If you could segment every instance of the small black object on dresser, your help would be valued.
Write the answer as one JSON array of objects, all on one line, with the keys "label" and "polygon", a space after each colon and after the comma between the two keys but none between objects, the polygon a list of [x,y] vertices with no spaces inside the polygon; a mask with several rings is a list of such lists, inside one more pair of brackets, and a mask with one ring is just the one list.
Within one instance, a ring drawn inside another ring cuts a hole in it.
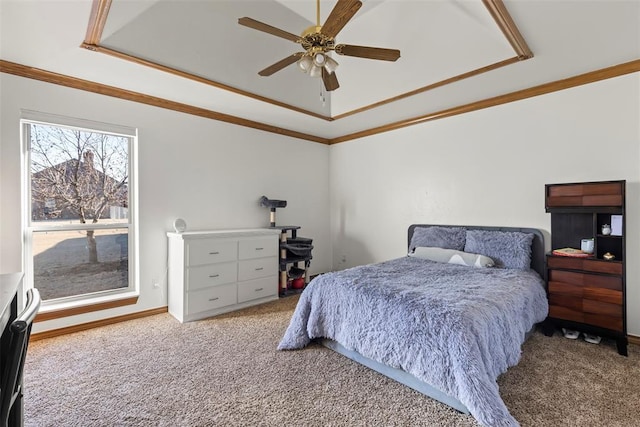
[{"label": "small black object on dresser", "polygon": [[[546,184],[545,189],[545,209],[551,216],[551,240],[552,252],[547,254],[547,290],[549,301],[549,315],[544,324],[545,334],[550,337],[558,326],[616,340],[618,353],[627,356],[627,343],[625,275],[625,180],[613,181],[559,184]],[[582,239],[593,239],[593,251],[591,255],[563,256],[554,254],[554,250],[569,248],[580,248]],[[617,226],[611,227],[613,221]]]}]

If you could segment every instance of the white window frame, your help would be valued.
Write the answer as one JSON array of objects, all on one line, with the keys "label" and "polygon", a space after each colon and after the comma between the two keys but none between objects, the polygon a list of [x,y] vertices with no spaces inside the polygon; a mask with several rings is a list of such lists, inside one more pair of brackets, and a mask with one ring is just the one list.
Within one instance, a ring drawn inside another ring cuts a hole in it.
[{"label": "white window frame", "polygon": [[[25,289],[34,288],[33,237],[34,232],[90,229],[94,230],[128,228],[128,287],[86,294],[72,296],[42,302],[40,313],[76,308],[139,296],[138,247],[138,219],[137,150],[138,144],[137,129],[133,128],[83,119],[73,118],[28,110],[21,110],[20,131],[23,170],[22,175],[23,248],[23,268],[24,274],[23,285]],[[31,218],[30,136],[28,127],[33,124],[38,124],[70,128],[76,130],[88,130],[129,138],[128,166],[129,170],[128,183],[129,200],[128,209],[128,221],[115,224],[88,224],[84,225],[42,224],[32,225]]]}]

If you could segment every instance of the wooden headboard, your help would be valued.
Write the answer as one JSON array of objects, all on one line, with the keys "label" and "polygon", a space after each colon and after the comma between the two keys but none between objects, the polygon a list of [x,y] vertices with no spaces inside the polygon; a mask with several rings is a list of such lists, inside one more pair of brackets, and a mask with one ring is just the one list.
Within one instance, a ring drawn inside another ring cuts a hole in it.
[{"label": "wooden headboard", "polygon": [[413,224],[409,226],[408,233],[408,247],[409,247],[415,228],[422,227],[438,226],[439,227],[462,227],[469,230],[490,230],[499,231],[522,232],[534,234],[534,238],[532,243],[531,266],[541,277],[545,278],[545,247],[543,234],[540,230],[531,228],[506,227],[486,226],[452,225],[430,224]]}]

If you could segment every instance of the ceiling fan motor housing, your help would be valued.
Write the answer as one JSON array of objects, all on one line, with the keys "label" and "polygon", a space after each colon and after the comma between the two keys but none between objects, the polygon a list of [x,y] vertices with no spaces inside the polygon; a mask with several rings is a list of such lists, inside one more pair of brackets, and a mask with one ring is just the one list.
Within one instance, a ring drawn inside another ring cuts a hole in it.
[{"label": "ceiling fan motor housing", "polygon": [[319,31],[321,27],[310,27],[317,32],[308,33],[308,30],[303,33],[300,43],[305,50],[311,53],[321,52],[325,52],[334,49],[335,45],[334,39],[326,36]]}]

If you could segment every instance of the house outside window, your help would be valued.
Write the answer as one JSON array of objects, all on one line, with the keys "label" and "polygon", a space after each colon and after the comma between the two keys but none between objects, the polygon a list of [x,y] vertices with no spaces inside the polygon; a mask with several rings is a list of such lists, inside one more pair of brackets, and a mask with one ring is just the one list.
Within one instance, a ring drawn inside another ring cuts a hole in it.
[{"label": "house outside window", "polygon": [[25,197],[25,274],[27,286],[38,288],[43,299],[43,309],[78,306],[130,296],[136,293],[136,206],[135,171],[136,133],[135,129],[32,112],[23,112],[22,135],[26,164],[24,169]]}]

